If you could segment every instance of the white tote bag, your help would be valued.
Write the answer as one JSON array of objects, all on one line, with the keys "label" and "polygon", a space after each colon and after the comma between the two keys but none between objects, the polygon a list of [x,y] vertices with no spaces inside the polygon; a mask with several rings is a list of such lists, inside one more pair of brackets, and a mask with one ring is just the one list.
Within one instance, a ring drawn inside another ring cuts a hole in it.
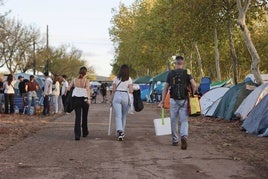
[{"label": "white tote bag", "polygon": [[161,114],[161,118],[157,119],[155,119],[153,120],[154,124],[155,132],[156,136],[169,135],[171,134],[171,124],[169,116],[168,118],[165,118],[164,115],[164,108],[162,108]]}]

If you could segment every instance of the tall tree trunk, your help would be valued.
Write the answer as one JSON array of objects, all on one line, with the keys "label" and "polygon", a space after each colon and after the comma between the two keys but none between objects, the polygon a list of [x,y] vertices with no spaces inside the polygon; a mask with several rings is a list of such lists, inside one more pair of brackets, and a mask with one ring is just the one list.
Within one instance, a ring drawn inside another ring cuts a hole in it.
[{"label": "tall tree trunk", "polygon": [[197,59],[198,65],[200,68],[200,81],[202,78],[203,77],[205,76],[203,70],[202,65],[202,61],[198,47],[197,42],[195,42],[195,47],[197,54]]},{"label": "tall tree trunk", "polygon": [[[254,76],[257,84],[262,84],[263,82],[263,81],[260,74],[259,68],[260,58],[256,49],[251,39],[250,33],[245,22],[246,18],[246,13],[248,9],[251,2],[251,0],[247,0],[241,1],[243,0],[237,0],[237,4],[239,12],[238,23],[242,32],[242,34],[244,41],[251,56],[252,61],[251,65],[251,69],[252,73]],[[244,2],[244,4],[242,7],[242,2]]]},{"label": "tall tree trunk", "polygon": [[229,44],[231,56],[233,63],[233,67],[234,83],[237,84],[238,82],[237,78],[238,76],[238,60],[235,49],[233,37],[232,33],[232,29],[231,24],[230,17],[228,17],[228,28]]},{"label": "tall tree trunk", "polygon": [[193,55],[191,51],[190,56],[190,62],[189,64],[190,68],[192,74],[193,72]]},{"label": "tall tree trunk", "polygon": [[219,55],[218,40],[217,34],[217,30],[215,27],[214,32],[214,39],[215,47],[214,45],[215,55],[215,63],[216,67],[217,79],[219,81],[221,81],[221,75],[219,61]]}]

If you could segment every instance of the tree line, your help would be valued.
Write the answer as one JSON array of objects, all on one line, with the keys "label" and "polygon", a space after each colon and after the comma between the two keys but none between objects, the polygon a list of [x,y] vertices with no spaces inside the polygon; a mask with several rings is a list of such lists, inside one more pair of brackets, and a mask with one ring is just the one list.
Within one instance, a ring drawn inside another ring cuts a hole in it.
[{"label": "tree line", "polygon": [[258,83],[262,83],[259,74],[268,72],[267,66],[268,62],[268,27],[267,0],[208,0],[204,1],[196,0],[136,0],[132,5],[128,6],[121,3],[118,9],[113,8],[113,17],[111,20],[112,25],[109,30],[110,36],[114,44],[115,54],[113,64],[113,71],[115,74],[121,64],[126,63],[130,65],[132,77],[136,77],[148,75],[152,76],[173,68],[172,56],[179,54],[185,57],[187,66],[198,81],[205,76],[209,76],[214,82],[231,78],[237,83],[242,80],[248,73],[253,73],[256,78]]}]

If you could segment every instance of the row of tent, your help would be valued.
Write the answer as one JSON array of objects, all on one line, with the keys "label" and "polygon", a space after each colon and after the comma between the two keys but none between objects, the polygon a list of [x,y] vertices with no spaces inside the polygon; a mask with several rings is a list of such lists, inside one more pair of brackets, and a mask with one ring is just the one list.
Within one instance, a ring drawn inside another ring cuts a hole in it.
[{"label": "row of tent", "polygon": [[[161,96],[167,76],[170,71],[166,71],[164,72],[159,74],[153,77],[151,76],[144,76],[137,78],[134,80],[133,81],[134,84],[139,84],[140,86],[141,92],[141,96],[142,100],[149,102],[153,102],[154,94],[155,93]],[[200,94],[203,94],[210,89],[224,86],[229,85],[232,83],[231,79],[228,79],[223,81],[219,81],[211,83],[211,81],[209,77],[204,77],[201,79],[200,86]]]},{"label": "row of tent", "polygon": [[[244,82],[234,85],[230,87],[219,87],[211,89],[201,96],[200,100],[201,114],[205,116],[209,116],[223,119],[227,120],[238,119],[243,121],[242,129],[243,128],[249,133],[256,134],[260,136],[268,136],[268,84],[266,80],[263,84],[258,86],[253,82],[252,78],[246,78]],[[268,75],[262,77],[268,80]]]},{"label": "row of tent", "polygon": [[[248,74],[243,82],[233,86],[231,83],[231,78],[224,81],[215,82],[210,84],[208,90],[203,92],[200,100],[201,114],[205,116],[212,117],[220,118],[226,120],[230,120],[234,119],[243,121],[242,129],[243,128],[249,133],[256,134],[259,136],[268,136],[268,74],[261,75],[264,82],[262,85],[258,86],[257,87],[255,79],[252,74]],[[149,76],[146,76],[135,79],[133,82],[140,85],[142,99],[150,102],[152,93],[155,89],[163,87],[166,79],[166,77],[169,71],[167,71],[153,77]],[[202,80],[209,81],[207,78],[201,79],[200,85],[202,84]]]}]

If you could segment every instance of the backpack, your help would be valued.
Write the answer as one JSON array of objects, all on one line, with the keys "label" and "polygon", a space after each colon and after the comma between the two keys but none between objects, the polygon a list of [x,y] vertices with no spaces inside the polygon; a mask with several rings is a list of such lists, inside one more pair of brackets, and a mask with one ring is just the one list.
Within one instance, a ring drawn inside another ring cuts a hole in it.
[{"label": "backpack", "polygon": [[187,88],[189,84],[189,78],[187,74],[187,70],[181,69],[176,69],[178,70],[173,70],[172,73],[171,78],[172,76],[170,87],[171,85],[171,90],[170,88],[171,93],[171,97],[176,100],[180,100],[187,99],[188,97],[188,92]]},{"label": "backpack", "polygon": [[135,111],[138,112],[142,111],[142,110],[144,107],[143,102],[141,98],[141,92],[139,88],[138,90],[134,90],[133,93],[133,102]]}]

